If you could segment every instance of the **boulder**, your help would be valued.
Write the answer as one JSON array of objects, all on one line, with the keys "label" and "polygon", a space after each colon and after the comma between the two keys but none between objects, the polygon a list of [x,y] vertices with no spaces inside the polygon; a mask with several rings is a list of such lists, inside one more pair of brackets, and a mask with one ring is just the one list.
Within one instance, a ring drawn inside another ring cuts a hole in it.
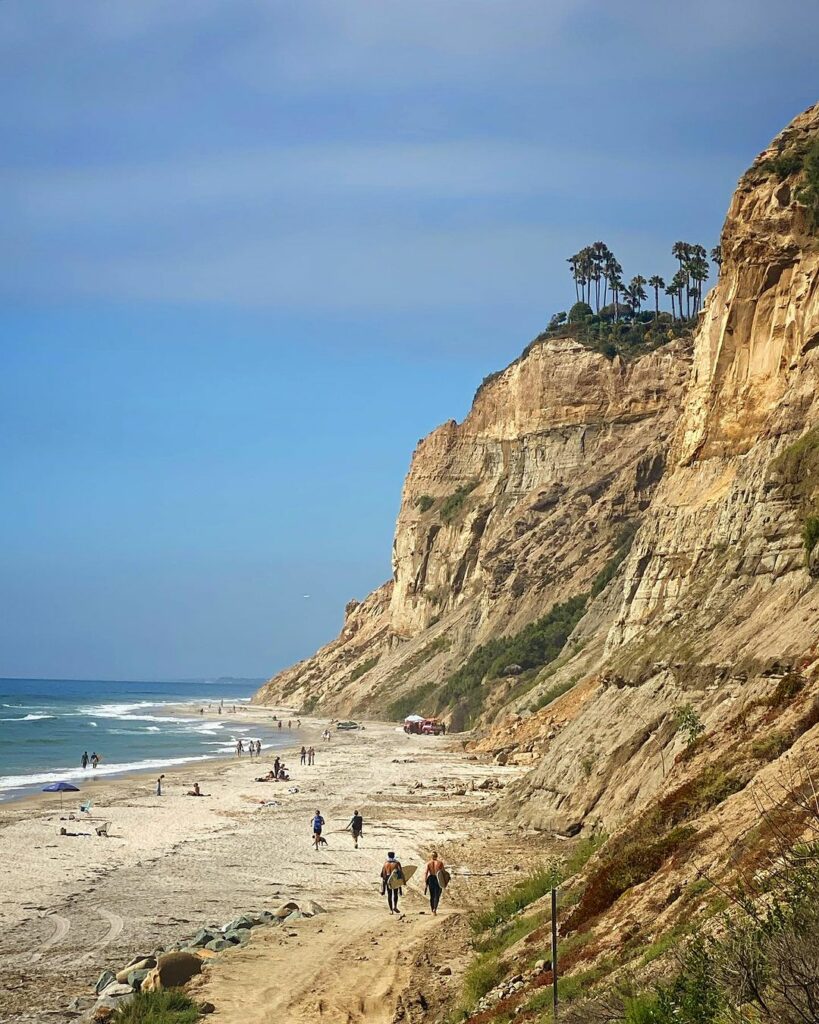
[{"label": "boulder", "polygon": [[173,952],[158,957],[157,966],[151,970],[143,980],[141,987],[142,991],[155,991],[165,988],[175,988],[183,986],[202,970],[202,961],[199,956],[191,953]]},{"label": "boulder", "polygon": [[275,919],[273,914],[267,910],[249,915],[253,920],[255,925],[261,925],[269,923]]},{"label": "boulder", "polygon": [[209,952],[217,953],[234,947],[234,943],[225,938],[220,938],[211,941],[204,949]]},{"label": "boulder", "polygon": [[156,966],[157,962],[154,957],[150,956],[140,960],[134,961],[116,974],[116,982],[123,984],[132,984],[129,980],[129,975],[137,971],[144,971],[146,972]]},{"label": "boulder", "polygon": [[154,962],[151,966],[155,966],[155,959],[158,954],[165,951],[160,948],[151,953],[140,953],[135,956],[125,965],[127,969],[136,969],[138,964],[147,960],[153,960]]},{"label": "boulder", "polygon": [[282,905],[272,912],[274,917],[281,920],[285,919],[294,911],[299,910],[299,905],[292,901],[290,901]]},{"label": "boulder", "polygon": [[236,944],[245,944],[250,938],[251,933],[249,928],[236,928],[225,932],[224,937],[227,941]]},{"label": "boulder", "polygon": [[318,903],[312,900],[308,900],[302,910],[302,914],[313,916],[327,913],[326,909]]},{"label": "boulder", "polygon": [[104,988],[117,980],[113,971],[106,970],[102,972],[95,984],[94,989],[97,994],[101,993]]},{"label": "boulder", "polygon": [[127,980],[129,985],[136,991],[140,991],[142,983],[149,973],[149,969],[139,969],[130,972]]},{"label": "boulder", "polygon": [[106,999],[115,998],[121,996],[129,995],[133,992],[131,986],[125,983],[119,983],[115,981],[105,987],[100,993],[100,999]]},{"label": "boulder", "polygon": [[201,928],[189,942],[185,943],[185,947],[191,947],[206,946],[210,942],[221,937],[221,929],[209,928]]},{"label": "boulder", "polygon": [[222,931],[224,932],[241,929],[251,929],[257,922],[249,915],[244,914],[222,927]]},{"label": "boulder", "polygon": [[298,920],[302,919],[303,915],[299,909],[293,911],[285,918],[283,923],[291,923]]}]

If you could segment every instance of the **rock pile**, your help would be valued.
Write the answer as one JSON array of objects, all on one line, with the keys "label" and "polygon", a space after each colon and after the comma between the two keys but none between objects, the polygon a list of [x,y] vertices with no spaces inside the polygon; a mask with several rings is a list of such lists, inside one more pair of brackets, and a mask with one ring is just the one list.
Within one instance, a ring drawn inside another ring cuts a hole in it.
[{"label": "rock pile", "polygon": [[[99,1024],[112,1018],[116,1010],[133,997],[134,992],[182,987],[202,971],[204,961],[214,958],[221,952],[247,944],[253,929],[260,926],[291,924],[298,919],[313,917],[326,912],[320,904],[308,900],[302,905],[289,900],[272,910],[247,912],[222,925],[210,924],[201,928],[190,938],[177,942],[169,949],[160,948],[150,953],[139,953],[118,971],[107,969],[100,976],[94,986],[95,1001],[82,1016],[83,1022]],[[70,1009],[76,1011],[85,1000],[74,1000]]]}]

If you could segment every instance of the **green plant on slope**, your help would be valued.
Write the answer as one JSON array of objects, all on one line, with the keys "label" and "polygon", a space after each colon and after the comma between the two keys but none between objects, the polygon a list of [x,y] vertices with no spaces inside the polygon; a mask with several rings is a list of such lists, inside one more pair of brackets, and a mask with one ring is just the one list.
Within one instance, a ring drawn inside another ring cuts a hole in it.
[{"label": "green plant on slope", "polygon": [[689,703],[675,708],[675,720],[677,731],[681,732],[685,738],[687,746],[691,746],[701,735],[706,729],[692,705]]},{"label": "green plant on slope", "polygon": [[559,884],[562,879],[562,874],[558,864],[551,864],[534,872],[499,897],[491,907],[473,916],[471,920],[472,929],[477,933],[505,923],[514,915],[527,907]]},{"label": "green plant on slope", "polygon": [[819,539],[819,516],[810,515],[806,517],[803,527],[803,541],[807,556],[810,556]]},{"label": "green plant on slope", "polygon": [[146,993],[138,993],[116,1012],[114,1019],[117,1024],[194,1024],[201,1017],[197,1006],[184,992],[178,989],[169,989]]},{"label": "green plant on slope", "polygon": [[814,230],[819,229],[819,138],[809,148],[803,159],[803,178],[801,187],[797,193],[796,198],[808,208],[808,224]]},{"label": "green plant on slope", "polygon": [[474,490],[477,485],[477,481],[473,481],[459,485],[454,492],[445,499],[442,504],[440,510],[440,515],[443,522],[450,523],[462,508],[469,494]]},{"label": "green plant on slope", "polygon": [[422,514],[429,510],[435,504],[435,499],[429,495],[423,494],[418,497],[415,502],[416,506]]},{"label": "green plant on slope", "polygon": [[351,682],[355,681],[375,667],[380,659],[380,656],[375,656],[366,660],[354,668],[350,675],[349,680]]}]

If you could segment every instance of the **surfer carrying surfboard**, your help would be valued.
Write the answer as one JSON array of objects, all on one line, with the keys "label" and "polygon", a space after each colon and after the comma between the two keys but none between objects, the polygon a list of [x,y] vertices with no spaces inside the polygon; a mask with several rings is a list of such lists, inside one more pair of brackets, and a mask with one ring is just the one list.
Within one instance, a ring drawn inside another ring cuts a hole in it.
[{"label": "surfer carrying surfboard", "polygon": [[443,861],[439,858],[437,851],[432,851],[431,858],[426,865],[424,883],[425,881],[425,891],[429,896],[431,911],[433,915],[437,915],[437,911],[442,891],[448,883],[450,878]]},{"label": "surfer carrying surfboard", "polygon": [[399,913],[398,904],[403,879],[403,870],[393,851],[389,851],[381,872],[381,889],[382,895],[386,894],[389,908],[391,913]]}]

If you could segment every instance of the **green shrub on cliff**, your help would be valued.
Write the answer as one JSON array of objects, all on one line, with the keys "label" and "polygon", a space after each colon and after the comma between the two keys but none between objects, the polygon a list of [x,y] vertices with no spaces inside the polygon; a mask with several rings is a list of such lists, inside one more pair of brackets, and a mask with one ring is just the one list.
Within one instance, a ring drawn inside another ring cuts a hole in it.
[{"label": "green shrub on cliff", "polygon": [[477,481],[473,481],[459,485],[454,492],[443,501],[440,511],[441,519],[446,523],[450,523],[463,506],[468,495],[474,490],[477,485]]}]

